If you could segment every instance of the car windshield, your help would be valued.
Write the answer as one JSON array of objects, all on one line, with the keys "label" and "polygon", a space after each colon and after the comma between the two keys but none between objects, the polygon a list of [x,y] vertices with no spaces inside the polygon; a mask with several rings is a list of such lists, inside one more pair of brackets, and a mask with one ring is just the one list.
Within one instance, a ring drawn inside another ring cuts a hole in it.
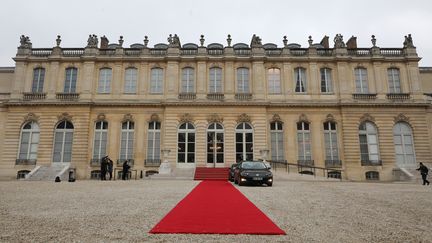
[{"label": "car windshield", "polygon": [[243,162],[241,166],[244,169],[267,169],[266,165],[264,163],[260,162]]}]

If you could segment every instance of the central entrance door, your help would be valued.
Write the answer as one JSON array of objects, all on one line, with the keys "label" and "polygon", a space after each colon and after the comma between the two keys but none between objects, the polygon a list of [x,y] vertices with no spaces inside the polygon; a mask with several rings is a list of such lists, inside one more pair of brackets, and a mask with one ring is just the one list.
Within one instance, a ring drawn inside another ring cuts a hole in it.
[{"label": "central entrance door", "polygon": [[213,123],[209,125],[207,132],[207,163],[208,167],[223,167],[224,165],[224,130],[221,124],[217,123]]}]

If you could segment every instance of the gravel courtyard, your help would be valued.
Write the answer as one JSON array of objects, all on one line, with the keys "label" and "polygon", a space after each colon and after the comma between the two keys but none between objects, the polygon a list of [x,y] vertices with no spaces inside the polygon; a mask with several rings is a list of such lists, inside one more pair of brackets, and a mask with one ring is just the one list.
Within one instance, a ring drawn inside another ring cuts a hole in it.
[{"label": "gravel courtyard", "polygon": [[0,242],[432,242],[432,186],[423,186],[415,184],[337,182],[276,180],[273,187],[236,187],[275,222],[282,229],[286,231],[287,236],[225,235],[195,235],[175,234],[153,235],[146,233],[168,212],[200,182],[195,181],[177,180],[133,180],[129,181],[78,181],[74,183],[34,182],[20,181],[0,182]]}]

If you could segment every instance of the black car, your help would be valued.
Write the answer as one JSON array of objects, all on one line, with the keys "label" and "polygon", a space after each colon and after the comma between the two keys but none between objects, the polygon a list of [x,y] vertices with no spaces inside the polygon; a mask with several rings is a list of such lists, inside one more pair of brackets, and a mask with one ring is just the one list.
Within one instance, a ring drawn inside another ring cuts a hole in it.
[{"label": "black car", "polygon": [[233,180],[234,182],[234,176],[235,170],[239,164],[240,163],[234,163],[236,164],[232,164],[230,168],[228,174],[229,172],[228,176],[228,180],[232,182]]},{"label": "black car", "polygon": [[264,162],[260,161],[244,161],[239,163],[234,173],[234,183],[240,186],[247,184],[246,183],[262,184],[266,184],[271,187],[273,183],[273,175],[268,166]]}]

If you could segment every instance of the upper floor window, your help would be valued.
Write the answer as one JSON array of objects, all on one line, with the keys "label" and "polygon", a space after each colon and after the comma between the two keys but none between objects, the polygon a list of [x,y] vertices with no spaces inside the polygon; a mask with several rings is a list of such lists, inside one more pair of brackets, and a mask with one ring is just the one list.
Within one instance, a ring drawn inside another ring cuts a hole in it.
[{"label": "upper floor window", "polygon": [[137,80],[138,72],[136,68],[127,68],[125,71],[125,78],[124,89],[124,93],[127,93],[132,94],[136,93]]},{"label": "upper floor window", "polygon": [[368,88],[367,69],[363,68],[356,68],[355,71],[355,77],[356,93],[367,93],[369,92]]},{"label": "upper floor window", "polygon": [[281,82],[280,69],[274,68],[270,68],[267,73],[268,81],[268,92],[271,94],[280,94],[281,92]]},{"label": "upper floor window", "polygon": [[389,93],[401,93],[401,86],[400,77],[400,73],[399,69],[395,68],[390,68],[386,71],[388,71],[388,77]]},{"label": "upper floor window", "polygon": [[150,92],[150,93],[155,94],[159,94],[163,93],[163,69],[161,68],[153,68],[152,67],[151,72]]},{"label": "upper floor window", "polygon": [[321,86],[321,92],[324,93],[328,93],[332,92],[332,84],[331,73],[331,69],[327,68],[322,68],[321,70],[320,68]]},{"label": "upper floor window", "polygon": [[75,93],[76,91],[77,72],[79,70],[76,68],[67,68],[65,74],[64,92],[65,93]]},{"label": "upper floor window", "polygon": [[45,73],[45,69],[43,68],[35,68],[33,72],[33,76],[32,91],[34,93],[42,93],[43,91],[44,81]]},{"label": "upper floor window", "polygon": [[215,68],[210,68],[209,73],[209,93],[222,93],[222,69],[217,67],[213,67]]},{"label": "upper floor window", "polygon": [[113,69],[107,68],[101,68],[99,74],[98,93],[110,93],[111,91],[112,70]]},{"label": "upper floor window", "polygon": [[306,70],[303,68],[296,68],[295,71],[295,79],[296,83],[295,92],[299,93],[303,93],[306,92],[307,88]]},{"label": "upper floor window", "polygon": [[193,93],[194,91],[194,69],[192,68],[188,67],[182,69],[182,73],[181,92],[183,93]]},{"label": "upper floor window", "polygon": [[248,93],[250,92],[249,83],[249,69],[247,68],[238,68],[237,71],[237,92],[240,93]]}]

